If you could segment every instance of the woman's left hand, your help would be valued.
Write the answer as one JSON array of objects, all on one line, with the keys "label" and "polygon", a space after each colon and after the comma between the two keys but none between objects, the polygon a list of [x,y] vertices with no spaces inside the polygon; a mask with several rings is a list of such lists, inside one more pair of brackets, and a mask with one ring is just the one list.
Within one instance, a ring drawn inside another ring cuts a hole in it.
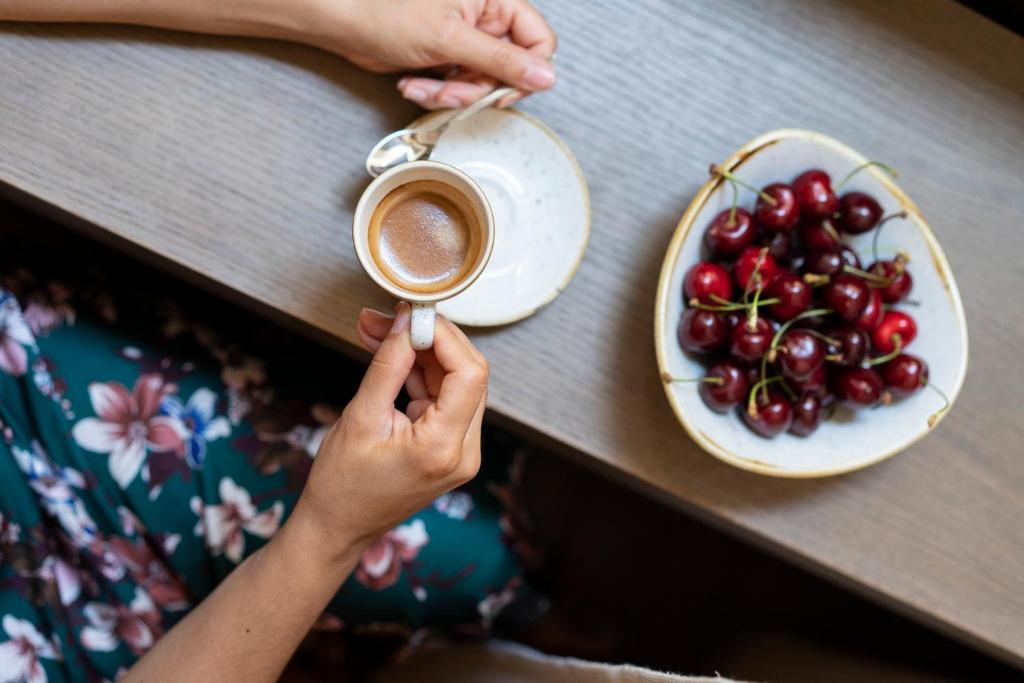
[{"label": "woman's left hand", "polygon": [[403,96],[427,108],[452,108],[466,106],[491,91],[499,83],[513,85],[528,93],[548,89],[554,85],[555,73],[550,61],[556,49],[556,35],[540,13],[525,0],[315,0],[322,3],[323,24],[312,28],[318,34],[312,42],[336,53],[369,70],[387,72],[409,69],[443,69],[447,75],[439,78],[412,76],[401,79],[398,86]]}]

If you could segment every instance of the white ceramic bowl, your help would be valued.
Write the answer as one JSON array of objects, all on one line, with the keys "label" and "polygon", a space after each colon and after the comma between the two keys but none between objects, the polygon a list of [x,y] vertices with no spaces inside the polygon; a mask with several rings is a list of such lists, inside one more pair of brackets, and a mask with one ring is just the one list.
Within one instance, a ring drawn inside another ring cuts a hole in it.
[{"label": "white ceramic bowl", "polygon": [[[762,474],[783,477],[815,477],[839,474],[872,465],[912,445],[930,431],[927,419],[944,405],[938,393],[927,389],[878,409],[852,411],[842,408],[807,439],[786,433],[769,440],[750,431],[735,412],[725,415],[712,412],[699,397],[696,384],[664,382],[668,400],[687,433],[705,450],[730,464]],[[909,298],[919,302],[918,306],[898,305],[913,316],[918,326],[918,337],[906,350],[928,362],[931,384],[942,389],[954,402],[962,386],[967,368],[968,339],[966,322],[956,282],[940,245],[918,209],[885,172],[872,166],[858,174],[841,189],[870,192],[881,204],[885,215],[906,209],[909,219],[889,221],[880,237],[879,248],[882,259],[900,250],[910,255],[909,268],[915,282]],[[726,181],[712,179],[702,187],[682,217],[668,249],[659,280],[656,306],[655,341],[658,364],[663,377],[701,377],[705,368],[698,358],[682,352],[675,332],[684,308],[682,284],[686,271],[700,259],[704,229],[716,214],[732,205],[732,188]],[[831,137],[805,130],[786,129],[767,133],[747,143],[721,165],[758,188],[776,181],[788,182],[806,169],[821,168],[836,182],[867,159]],[[863,235],[845,238],[869,265],[873,231]],[[751,208],[755,199],[753,192],[741,190],[740,205]]]}]

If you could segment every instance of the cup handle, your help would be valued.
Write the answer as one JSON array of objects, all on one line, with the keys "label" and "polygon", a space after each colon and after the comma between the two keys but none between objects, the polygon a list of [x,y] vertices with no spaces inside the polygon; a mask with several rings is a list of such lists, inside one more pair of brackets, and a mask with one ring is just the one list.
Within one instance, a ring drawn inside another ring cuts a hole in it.
[{"label": "cup handle", "polygon": [[410,335],[412,349],[423,350],[430,349],[433,344],[434,332],[436,317],[435,303],[411,303],[411,310]]}]

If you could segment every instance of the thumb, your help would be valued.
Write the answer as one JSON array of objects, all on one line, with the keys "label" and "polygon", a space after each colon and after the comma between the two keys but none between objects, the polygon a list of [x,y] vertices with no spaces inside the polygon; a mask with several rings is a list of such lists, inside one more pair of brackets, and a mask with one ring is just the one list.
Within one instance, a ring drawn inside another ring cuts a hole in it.
[{"label": "thumb", "polygon": [[552,87],[555,81],[555,72],[553,66],[546,60],[511,42],[497,38],[464,23],[453,40],[445,49],[450,61],[473,70],[482,72],[503,82],[528,91],[546,90]]},{"label": "thumb", "polygon": [[411,311],[408,303],[402,302],[398,307],[395,319],[390,331],[378,348],[365,375],[353,401],[372,411],[390,411],[400,391],[415,364],[416,354],[410,343],[409,326]]}]

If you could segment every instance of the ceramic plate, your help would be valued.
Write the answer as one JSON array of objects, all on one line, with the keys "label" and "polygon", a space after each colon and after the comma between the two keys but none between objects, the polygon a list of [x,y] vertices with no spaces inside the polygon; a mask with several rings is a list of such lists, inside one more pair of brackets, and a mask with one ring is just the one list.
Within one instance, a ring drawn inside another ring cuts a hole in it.
[{"label": "ceramic plate", "polygon": [[[491,204],[495,219],[495,244],[490,261],[480,278],[466,291],[438,305],[438,310],[456,323],[474,326],[504,325],[526,318],[556,298],[573,277],[583,256],[590,232],[590,205],[588,189],[580,167],[566,145],[549,128],[531,116],[513,109],[486,109],[446,130],[432,153],[431,160],[452,164],[469,175],[480,185]],[[437,116],[452,115],[446,112],[427,115],[413,125]]]},{"label": "ceramic plate", "polygon": [[[880,461],[910,446],[929,432],[928,418],[944,405],[938,394],[927,389],[883,408],[855,412],[842,408],[807,439],[787,434],[768,440],[750,432],[737,414],[720,415],[711,411],[701,400],[693,383],[664,383],[668,398],[683,427],[704,450],[733,465],[767,475],[786,477],[818,477],[852,471]],[[967,327],[957,286],[943,251],[918,209],[885,172],[873,167],[855,176],[842,190],[862,190],[877,197],[886,215],[905,209],[910,218],[890,221],[879,239],[882,258],[901,250],[909,254],[914,283],[910,298],[920,303],[916,306],[896,306],[910,313],[918,324],[918,337],[907,350],[928,362],[931,383],[945,391],[952,402],[957,397],[966,375],[968,346]],[[716,179],[708,182],[697,195],[679,222],[663,265],[657,293],[655,338],[658,363],[663,376],[702,377],[704,366],[679,348],[675,332],[684,308],[682,284],[687,268],[700,259],[703,234],[713,216],[731,205],[732,190],[728,183]],[[788,182],[804,170],[821,167],[836,181],[867,159],[831,137],[804,130],[780,130],[755,138],[721,165],[758,188],[776,181]],[[872,233],[844,238],[870,263]],[[753,206],[754,193],[741,191],[741,206]]]}]

